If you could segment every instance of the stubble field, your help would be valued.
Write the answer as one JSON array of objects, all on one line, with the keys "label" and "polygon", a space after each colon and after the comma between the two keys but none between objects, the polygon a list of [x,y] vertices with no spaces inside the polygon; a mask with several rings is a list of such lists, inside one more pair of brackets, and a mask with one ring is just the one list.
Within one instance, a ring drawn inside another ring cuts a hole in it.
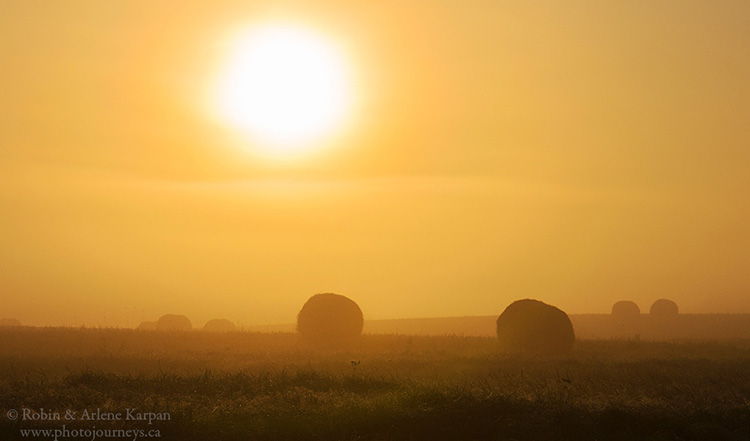
[{"label": "stubble field", "polygon": [[0,330],[0,439],[55,439],[56,429],[60,439],[260,440],[750,440],[750,342],[673,343],[615,340],[578,340],[573,356],[561,359],[533,359],[499,354],[493,337],[366,335],[349,347],[325,350],[308,348],[292,333],[167,333],[114,329],[12,328]]}]

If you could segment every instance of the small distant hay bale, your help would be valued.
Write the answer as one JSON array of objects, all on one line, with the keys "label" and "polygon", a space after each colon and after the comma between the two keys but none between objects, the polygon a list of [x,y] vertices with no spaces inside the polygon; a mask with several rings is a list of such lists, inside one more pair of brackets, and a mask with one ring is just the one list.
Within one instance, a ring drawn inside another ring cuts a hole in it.
[{"label": "small distant hay bale", "polygon": [[361,335],[363,324],[363,313],[357,304],[346,296],[330,293],[313,295],[303,306],[297,317],[297,332],[308,341],[326,343],[340,342],[353,339]]},{"label": "small distant hay bale", "polygon": [[159,331],[189,331],[192,329],[192,325],[190,321],[187,317],[183,315],[166,314],[160,317],[156,323],[156,329]]},{"label": "small distant hay bale", "polygon": [[226,319],[212,319],[205,323],[202,329],[209,332],[233,332],[237,331],[236,325],[230,321]]},{"label": "small distant hay bale", "polygon": [[21,327],[22,325],[20,321],[14,318],[3,318],[1,319],[0,320],[0,327]]},{"label": "small distant hay bale", "polygon": [[537,300],[525,299],[516,301],[509,305],[497,319],[497,335],[501,350],[512,353],[519,353],[540,356],[557,356],[569,354],[572,350],[575,339],[572,323],[566,313],[555,307]]},{"label": "small distant hay bale", "polygon": [[625,300],[619,301],[613,304],[611,312],[612,316],[619,318],[626,319],[638,317],[640,314],[640,309],[637,304],[632,301]]},{"label": "small distant hay bale", "polygon": [[140,323],[136,330],[148,331],[152,331],[157,329],[157,323],[152,321],[145,321],[141,323]]},{"label": "small distant hay bale", "polygon": [[666,299],[660,299],[655,301],[652,305],[650,309],[650,315],[654,316],[671,318],[677,316],[679,312],[677,304],[674,301]]}]

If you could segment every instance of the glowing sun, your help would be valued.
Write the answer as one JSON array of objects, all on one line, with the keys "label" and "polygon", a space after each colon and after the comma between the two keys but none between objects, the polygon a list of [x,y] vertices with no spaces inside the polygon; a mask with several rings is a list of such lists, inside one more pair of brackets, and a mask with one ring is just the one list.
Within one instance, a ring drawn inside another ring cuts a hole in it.
[{"label": "glowing sun", "polygon": [[337,46],[322,36],[300,27],[281,25],[265,25],[249,29],[239,34],[233,41],[226,64],[219,79],[218,95],[218,112],[222,121],[252,136],[255,145],[269,154],[281,156],[303,152],[311,149],[321,140],[342,127],[350,111],[352,98],[349,69]]}]

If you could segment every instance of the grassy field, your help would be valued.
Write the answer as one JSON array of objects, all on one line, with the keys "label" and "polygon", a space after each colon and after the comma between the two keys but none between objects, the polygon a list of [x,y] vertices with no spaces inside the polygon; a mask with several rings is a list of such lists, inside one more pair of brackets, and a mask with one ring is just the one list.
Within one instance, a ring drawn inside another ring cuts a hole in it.
[{"label": "grassy field", "polygon": [[[233,333],[229,334],[141,332],[121,329],[93,329],[15,328],[0,331],[0,439],[55,439],[21,434],[26,429],[106,429],[158,430],[162,440],[637,440],[750,440],[750,342],[700,343],[663,343],[632,341],[578,340],[573,357],[562,359],[527,359],[499,354],[493,337],[366,335],[349,348],[321,351],[305,347],[294,334]],[[82,411],[106,414],[152,414],[170,418],[165,421],[79,419]],[[65,421],[22,420],[24,408],[31,415],[77,412],[78,417]],[[11,419],[12,410],[22,415]]]}]

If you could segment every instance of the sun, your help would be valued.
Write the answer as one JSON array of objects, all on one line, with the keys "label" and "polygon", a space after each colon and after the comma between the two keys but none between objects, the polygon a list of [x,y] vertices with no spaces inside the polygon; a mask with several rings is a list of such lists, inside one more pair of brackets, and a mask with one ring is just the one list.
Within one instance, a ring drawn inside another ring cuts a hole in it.
[{"label": "sun", "polygon": [[350,70],[338,46],[320,34],[299,26],[268,24],[243,30],[233,39],[226,63],[218,81],[217,105],[219,117],[224,123],[250,136],[252,146],[266,154],[283,157],[294,156],[311,150],[342,127],[351,111],[352,97]]}]

